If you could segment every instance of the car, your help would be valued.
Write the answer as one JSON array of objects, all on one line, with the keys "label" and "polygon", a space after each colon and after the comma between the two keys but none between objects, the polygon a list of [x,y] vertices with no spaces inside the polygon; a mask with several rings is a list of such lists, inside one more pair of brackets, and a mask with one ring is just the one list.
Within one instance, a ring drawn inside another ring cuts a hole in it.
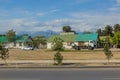
[{"label": "car", "polygon": [[20,49],[25,50],[34,50],[34,48],[33,47],[25,46]]}]

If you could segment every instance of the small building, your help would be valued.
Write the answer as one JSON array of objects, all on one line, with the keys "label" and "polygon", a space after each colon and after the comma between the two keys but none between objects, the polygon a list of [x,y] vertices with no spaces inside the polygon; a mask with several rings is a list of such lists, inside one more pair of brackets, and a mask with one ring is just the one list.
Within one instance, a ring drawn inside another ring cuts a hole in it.
[{"label": "small building", "polygon": [[79,46],[87,46],[89,41],[91,40],[95,42],[96,44],[95,48],[96,47],[100,46],[99,45],[99,38],[98,34],[94,33],[95,34],[79,34],[67,33],[63,33],[59,35],[51,35],[48,40],[47,44],[47,48],[50,49],[51,49],[53,45],[52,44],[52,40],[53,42],[54,38],[58,37],[62,39],[63,41],[63,45],[65,48],[66,49],[72,49],[72,45],[73,47],[72,43],[74,43],[74,45]]},{"label": "small building", "polygon": [[78,46],[88,47],[89,41],[94,41],[95,47],[99,47],[100,40],[98,34],[94,33],[90,34],[79,34],[77,37]]},{"label": "small building", "polygon": [[14,42],[9,42],[6,36],[4,35],[0,35],[0,43],[2,44],[7,48],[21,48],[25,46],[32,46],[31,41],[32,43],[32,38],[29,36],[28,35],[16,36]]},{"label": "small building", "polygon": [[63,41],[63,46],[67,49],[71,49],[72,48],[71,44],[72,42],[76,43],[76,41],[77,35],[53,35],[49,37],[47,44],[47,48],[50,49],[51,49],[53,45],[52,44],[52,40],[53,42],[54,38],[58,37],[62,39]]}]

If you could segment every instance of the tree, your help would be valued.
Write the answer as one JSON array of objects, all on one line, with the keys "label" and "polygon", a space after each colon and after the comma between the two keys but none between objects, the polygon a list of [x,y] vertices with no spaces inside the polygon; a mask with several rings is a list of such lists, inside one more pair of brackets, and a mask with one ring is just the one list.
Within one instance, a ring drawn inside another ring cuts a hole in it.
[{"label": "tree", "polygon": [[63,32],[71,32],[71,27],[69,26],[63,26]]},{"label": "tree", "polygon": [[33,39],[33,41],[34,47],[39,48],[40,43],[41,45],[42,46],[44,47],[46,45],[47,39],[46,40],[45,36],[35,36]]},{"label": "tree", "polygon": [[112,34],[113,29],[112,26],[108,25],[106,26],[104,32],[105,30],[105,35],[108,36],[113,36],[113,32]]},{"label": "tree", "polygon": [[51,48],[55,51],[60,51],[64,50],[63,44],[63,40],[61,38],[57,37],[53,39],[55,40],[52,41],[53,47]]},{"label": "tree", "polygon": [[120,31],[120,25],[119,24],[115,24],[114,27],[114,32],[116,32]]},{"label": "tree", "polygon": [[58,65],[62,63],[63,57],[60,53],[59,51],[54,55],[54,59],[55,63],[53,63]]},{"label": "tree", "polygon": [[99,36],[102,36],[102,30],[99,28],[96,33],[98,33]]},{"label": "tree", "polygon": [[15,31],[12,30],[14,29],[10,30],[6,33],[6,36],[9,42],[14,42],[16,34],[15,35]]},{"label": "tree", "polygon": [[93,32],[87,31],[85,31],[84,34],[91,34]]},{"label": "tree", "polygon": [[0,58],[4,60],[5,62],[6,65],[6,60],[9,56],[9,50],[4,47],[1,45],[0,46]]},{"label": "tree", "polygon": [[113,55],[112,52],[110,50],[109,44],[106,43],[104,47],[104,52],[106,56],[107,60],[108,58],[108,64],[110,59]]},{"label": "tree", "polygon": [[113,40],[113,44],[116,45],[117,48],[120,47],[120,31],[116,32],[114,34]]},{"label": "tree", "polygon": [[60,53],[60,51],[64,50],[63,45],[63,40],[61,38],[57,37],[55,39],[54,37],[53,44],[52,42],[53,46],[52,49],[58,52],[54,55],[54,60],[55,64],[59,65],[60,64],[62,63],[63,57]]}]

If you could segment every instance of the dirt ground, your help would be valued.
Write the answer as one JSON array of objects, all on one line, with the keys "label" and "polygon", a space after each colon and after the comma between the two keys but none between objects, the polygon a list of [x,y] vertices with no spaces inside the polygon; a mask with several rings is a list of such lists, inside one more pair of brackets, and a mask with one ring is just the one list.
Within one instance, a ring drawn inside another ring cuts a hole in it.
[{"label": "dirt ground", "polygon": [[[21,50],[15,49],[13,49],[9,51],[10,55],[9,53],[9,60],[52,60],[54,56],[54,54],[57,52],[42,50],[32,50],[34,51],[30,50],[32,51]],[[87,51],[81,51],[73,52],[75,51],[71,52],[61,52],[61,53],[63,56],[64,60],[93,60],[97,59],[98,60],[102,60],[106,59],[106,57],[103,51],[102,50],[96,51],[91,51],[85,50]],[[111,49],[112,53],[113,53],[113,57],[110,59],[120,59],[120,49]]]}]

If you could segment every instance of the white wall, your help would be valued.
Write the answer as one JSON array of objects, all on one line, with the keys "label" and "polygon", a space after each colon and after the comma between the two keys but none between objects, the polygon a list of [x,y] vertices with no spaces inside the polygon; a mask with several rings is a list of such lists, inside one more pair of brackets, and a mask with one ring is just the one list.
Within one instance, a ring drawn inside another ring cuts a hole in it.
[{"label": "white wall", "polygon": [[[71,46],[70,42],[63,42],[63,47],[66,49],[72,49],[72,44]],[[47,49],[51,49],[52,47],[52,43],[51,42],[47,42]],[[74,42],[77,46],[78,46],[78,42]]]},{"label": "white wall", "polygon": [[47,49],[51,49],[52,47],[52,43],[51,42],[47,42]]}]

